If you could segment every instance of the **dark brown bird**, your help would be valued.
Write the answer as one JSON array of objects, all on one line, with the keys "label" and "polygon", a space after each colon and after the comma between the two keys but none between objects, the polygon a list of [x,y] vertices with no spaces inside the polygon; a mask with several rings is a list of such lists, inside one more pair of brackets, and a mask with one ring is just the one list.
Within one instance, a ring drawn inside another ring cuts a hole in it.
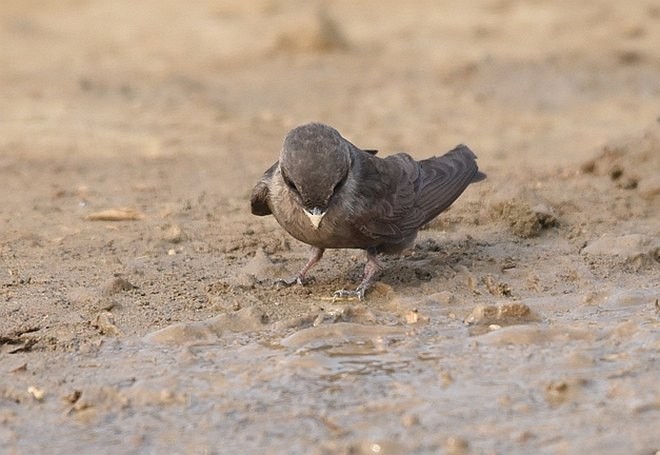
[{"label": "dark brown bird", "polygon": [[306,274],[321,258],[327,248],[354,248],[366,250],[367,256],[363,279],[355,291],[338,290],[334,296],[363,298],[379,269],[378,254],[397,254],[412,246],[419,230],[451,205],[471,183],[485,179],[486,175],[479,171],[474,153],[465,145],[460,145],[444,155],[417,161],[404,152],[380,159],[373,150],[361,150],[343,137],[332,127],[317,123],[311,123],[294,128],[285,138],[279,160],[268,169],[253,189],[250,200],[252,213],[259,216],[272,215],[289,234],[312,247],[309,261],[291,280],[280,280],[286,284],[303,284]]}]

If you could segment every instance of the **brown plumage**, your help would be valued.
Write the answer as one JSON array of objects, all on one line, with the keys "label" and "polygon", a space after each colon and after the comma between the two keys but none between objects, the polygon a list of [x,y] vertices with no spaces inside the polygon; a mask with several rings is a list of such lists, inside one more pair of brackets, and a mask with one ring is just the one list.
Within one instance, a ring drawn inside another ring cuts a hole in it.
[{"label": "brown plumage", "polygon": [[373,150],[361,150],[345,139],[334,128],[318,123],[311,123],[294,128],[285,139],[279,160],[268,169],[253,189],[250,202],[252,213],[261,216],[272,214],[281,226],[295,238],[312,246],[310,259],[303,269],[291,280],[281,281],[288,284],[302,283],[308,270],[319,260],[326,248],[357,248],[366,250],[368,259],[363,280],[356,291],[338,291],[336,295],[363,298],[379,268],[377,254],[397,254],[412,245],[420,228],[433,219],[450,206],[470,184],[485,179],[485,174],[479,172],[474,153],[466,145],[460,145],[444,155],[417,161],[404,152],[380,159]]}]

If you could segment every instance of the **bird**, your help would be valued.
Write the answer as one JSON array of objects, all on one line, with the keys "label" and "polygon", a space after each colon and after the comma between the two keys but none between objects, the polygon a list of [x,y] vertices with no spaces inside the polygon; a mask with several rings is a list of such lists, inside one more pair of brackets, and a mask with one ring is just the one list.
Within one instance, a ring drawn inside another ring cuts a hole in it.
[{"label": "bird", "polygon": [[382,267],[379,256],[383,254],[396,255],[413,246],[419,230],[451,205],[469,185],[485,179],[487,175],[479,171],[475,155],[466,145],[460,144],[442,156],[435,156],[417,161],[407,153],[399,153],[380,158],[375,150],[359,148],[346,139],[333,127],[320,123],[307,123],[293,129],[286,135],[277,161],[265,171],[251,192],[250,205],[252,214],[259,216],[273,215],[278,224],[293,237],[311,247],[308,261],[296,275],[289,279],[277,280],[284,285],[305,284],[307,274],[321,259],[326,249],[363,249],[367,257],[362,280],[355,290],[340,289],[334,293],[334,298],[354,298],[363,300]]}]

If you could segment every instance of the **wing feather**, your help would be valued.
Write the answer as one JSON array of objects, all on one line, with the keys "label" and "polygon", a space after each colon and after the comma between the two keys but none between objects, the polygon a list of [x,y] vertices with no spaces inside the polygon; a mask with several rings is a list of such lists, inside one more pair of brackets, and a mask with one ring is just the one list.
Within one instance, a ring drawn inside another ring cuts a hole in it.
[{"label": "wing feather", "polygon": [[270,208],[270,194],[269,185],[273,175],[278,166],[279,162],[275,162],[262,176],[253,189],[250,198],[250,205],[252,214],[259,216],[265,216],[273,214]]},{"label": "wing feather", "polygon": [[466,145],[460,145],[443,156],[430,158],[419,162],[423,177],[418,194],[415,206],[425,214],[424,224],[434,218],[449,207],[465,190],[469,184],[485,178],[485,174],[479,173],[475,154]]},{"label": "wing feather", "polygon": [[479,172],[474,153],[466,145],[460,145],[441,157],[434,157],[417,162],[409,155],[402,153],[378,161],[376,174],[381,181],[389,181],[391,185],[380,185],[380,192],[372,200],[378,201],[370,211],[360,229],[362,233],[371,237],[386,240],[399,240],[412,234],[449,207],[463,192],[469,184],[484,179],[486,174]]}]

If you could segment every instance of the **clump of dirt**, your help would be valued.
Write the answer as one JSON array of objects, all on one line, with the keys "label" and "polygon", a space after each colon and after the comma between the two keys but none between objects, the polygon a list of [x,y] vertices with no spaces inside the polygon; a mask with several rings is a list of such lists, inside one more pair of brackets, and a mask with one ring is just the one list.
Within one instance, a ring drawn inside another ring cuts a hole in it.
[{"label": "clump of dirt", "polygon": [[502,221],[507,224],[510,230],[516,235],[523,238],[538,237],[544,229],[559,226],[559,220],[549,205],[540,199],[538,195],[528,190],[507,188],[494,195],[491,201],[490,208],[491,219],[498,221]]},{"label": "clump of dirt", "polygon": [[583,254],[594,257],[612,258],[612,262],[621,264],[634,271],[639,271],[644,268],[656,266],[660,260],[660,238],[639,234],[628,234],[617,236],[607,233],[592,241],[582,251]]},{"label": "clump of dirt", "polygon": [[660,193],[660,125],[648,130],[640,137],[629,137],[611,142],[604,146],[597,156],[588,160],[581,165],[581,169],[584,173],[602,176],[608,176],[616,187],[628,190],[637,190],[640,196],[649,199],[657,197]]},{"label": "clump of dirt", "polygon": [[502,296],[509,297],[513,294],[509,284],[501,281],[497,281],[491,274],[487,274],[484,278],[484,283],[489,293],[495,296]]},{"label": "clump of dirt", "polygon": [[471,325],[492,325],[494,324],[498,326],[518,324],[535,321],[539,319],[533,310],[526,304],[519,302],[508,302],[495,305],[477,305],[464,322]]}]

